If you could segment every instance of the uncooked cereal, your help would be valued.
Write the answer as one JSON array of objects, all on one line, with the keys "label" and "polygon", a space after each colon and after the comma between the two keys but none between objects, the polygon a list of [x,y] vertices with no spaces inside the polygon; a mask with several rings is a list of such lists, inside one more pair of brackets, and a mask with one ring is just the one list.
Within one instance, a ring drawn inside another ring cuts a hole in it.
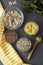
[{"label": "uncooked cereal", "polygon": [[31,41],[27,38],[25,37],[20,38],[17,42],[17,47],[20,51],[24,52],[29,50],[31,47]]}]

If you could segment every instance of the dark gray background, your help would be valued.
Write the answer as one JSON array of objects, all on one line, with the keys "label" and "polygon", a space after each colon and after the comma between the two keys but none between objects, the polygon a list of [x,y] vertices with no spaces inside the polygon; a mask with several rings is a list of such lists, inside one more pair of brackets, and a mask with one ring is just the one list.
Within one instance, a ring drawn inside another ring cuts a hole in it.
[{"label": "dark gray background", "polygon": [[[21,9],[23,13],[25,18],[24,18],[24,22],[23,25],[19,29],[15,30],[18,33],[19,38],[23,36],[25,36],[31,40],[32,43],[32,47],[34,43],[34,40],[37,35],[41,35],[42,36],[42,39],[43,39],[43,15],[35,14],[34,10],[31,14],[28,14],[24,11],[24,8],[23,5],[21,4],[22,0],[17,0],[17,5],[11,6],[11,7],[9,7],[8,2],[11,1],[11,0],[1,0],[4,6],[4,7],[6,10],[13,9],[14,7],[17,7]],[[26,60],[26,58],[29,53],[29,51],[28,52],[22,53],[20,51],[18,51],[18,49],[16,48],[16,44],[13,45],[15,47],[16,51],[18,52],[22,59],[23,59],[23,61],[29,63],[33,64],[33,65],[43,65],[43,42],[42,42],[37,47],[32,57],[31,60]],[[39,24],[40,29],[39,31],[38,34],[34,36],[30,36],[25,33],[23,28],[24,28],[24,25],[26,24],[26,22],[30,21],[30,20],[37,22]],[[14,0],[12,0],[13,2]],[[42,40],[43,41],[43,40]],[[0,65],[1,65],[1,64]]]},{"label": "dark gray background", "polygon": [[0,65],[3,65],[1,61],[0,60]]}]

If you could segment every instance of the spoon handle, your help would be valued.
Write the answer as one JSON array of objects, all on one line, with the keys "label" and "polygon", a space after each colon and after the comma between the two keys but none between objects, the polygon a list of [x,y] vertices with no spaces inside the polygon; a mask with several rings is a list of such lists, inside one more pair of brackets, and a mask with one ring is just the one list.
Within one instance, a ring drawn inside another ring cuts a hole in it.
[{"label": "spoon handle", "polygon": [[31,59],[33,53],[37,45],[36,43],[35,43],[33,48],[29,54],[27,58],[28,60]]}]

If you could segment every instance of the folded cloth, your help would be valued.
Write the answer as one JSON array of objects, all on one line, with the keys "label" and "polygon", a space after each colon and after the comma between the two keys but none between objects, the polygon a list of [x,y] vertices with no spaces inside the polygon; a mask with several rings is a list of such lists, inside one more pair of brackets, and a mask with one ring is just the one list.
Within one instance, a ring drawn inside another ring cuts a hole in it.
[{"label": "folded cloth", "polygon": [[24,63],[16,51],[12,46],[12,45],[9,44],[11,43],[7,43],[4,36],[3,31],[4,33],[4,27],[1,21],[1,18],[0,21],[0,60],[2,61],[3,65],[31,65],[29,64]]}]

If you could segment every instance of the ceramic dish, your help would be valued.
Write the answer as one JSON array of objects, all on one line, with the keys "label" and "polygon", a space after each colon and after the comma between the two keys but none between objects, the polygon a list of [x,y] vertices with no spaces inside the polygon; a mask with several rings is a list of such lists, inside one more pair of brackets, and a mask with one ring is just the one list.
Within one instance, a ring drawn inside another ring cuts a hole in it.
[{"label": "ceramic dish", "polygon": [[26,23],[24,27],[24,30],[26,34],[31,35],[36,35],[37,34],[39,30],[39,26],[36,22],[32,21],[30,21]]}]

